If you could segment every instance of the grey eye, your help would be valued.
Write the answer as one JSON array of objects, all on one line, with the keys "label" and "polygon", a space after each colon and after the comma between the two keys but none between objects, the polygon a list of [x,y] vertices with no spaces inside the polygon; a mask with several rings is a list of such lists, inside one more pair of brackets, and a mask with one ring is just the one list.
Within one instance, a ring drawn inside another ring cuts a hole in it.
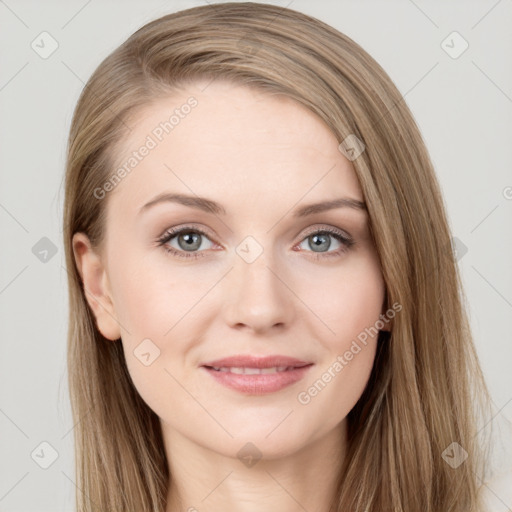
[{"label": "grey eye", "polygon": [[187,233],[181,234],[177,236],[178,244],[183,250],[198,250],[202,242],[201,237],[203,236],[197,233],[191,232]]},{"label": "grey eye", "polygon": [[190,229],[178,232],[173,235],[168,237],[166,244],[179,251],[192,252],[211,248],[213,244],[204,233]]},{"label": "grey eye", "polygon": [[330,247],[331,243],[331,236],[327,234],[315,234],[307,237],[309,247],[313,249],[314,252],[323,252],[327,251]]},{"label": "grey eye", "polygon": [[[343,241],[338,239],[338,235],[332,233],[324,232],[318,232],[310,235],[303,240],[300,245],[301,249],[311,250],[313,252],[317,253],[332,252],[328,249],[338,249],[343,246]],[[307,242],[308,247],[303,247],[303,244]],[[333,239],[335,244],[339,245],[332,247]]]}]

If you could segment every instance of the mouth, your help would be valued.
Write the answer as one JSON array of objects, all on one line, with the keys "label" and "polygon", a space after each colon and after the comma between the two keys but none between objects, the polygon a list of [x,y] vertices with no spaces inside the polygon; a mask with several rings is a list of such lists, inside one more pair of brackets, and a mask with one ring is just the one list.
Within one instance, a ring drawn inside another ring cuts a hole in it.
[{"label": "mouth", "polygon": [[255,395],[260,395],[278,391],[295,383],[302,379],[309,370],[313,363],[308,362],[284,356],[269,356],[265,357],[247,356],[234,356],[204,364],[200,367],[219,383],[229,388],[244,394]]},{"label": "mouth", "polygon": [[309,365],[306,364],[302,366],[285,366],[277,367],[277,366],[266,368],[242,367],[224,367],[204,366],[208,369],[211,369],[218,372],[223,372],[244,375],[274,374],[280,372],[289,371]]}]

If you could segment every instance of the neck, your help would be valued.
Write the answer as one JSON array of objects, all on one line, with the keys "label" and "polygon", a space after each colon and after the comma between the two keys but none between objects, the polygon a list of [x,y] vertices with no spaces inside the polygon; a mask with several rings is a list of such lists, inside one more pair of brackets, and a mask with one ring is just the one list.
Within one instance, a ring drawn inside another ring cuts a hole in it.
[{"label": "neck", "polygon": [[240,512],[296,512],[300,510],[311,512],[330,512],[335,510],[334,502],[337,494],[336,487],[345,452],[346,422],[345,421],[325,436],[302,447],[299,451],[276,458],[268,459],[264,455],[257,461],[248,457],[241,459],[200,446],[176,431],[164,433],[167,456],[171,476],[167,498],[166,512],[224,512],[231,509]]}]

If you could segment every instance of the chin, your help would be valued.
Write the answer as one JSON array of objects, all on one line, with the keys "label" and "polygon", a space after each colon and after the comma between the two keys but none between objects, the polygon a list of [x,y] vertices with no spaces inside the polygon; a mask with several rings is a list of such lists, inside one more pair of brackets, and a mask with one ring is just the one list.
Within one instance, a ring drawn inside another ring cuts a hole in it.
[{"label": "chin", "polygon": [[222,445],[224,451],[229,451],[229,455],[237,454],[241,451],[240,457],[247,451],[250,455],[253,450],[257,456],[267,460],[273,460],[283,458],[294,454],[305,448],[313,439],[313,429],[308,428],[301,420],[294,425],[291,425],[291,418],[294,412],[284,421],[281,420],[287,415],[281,415],[278,421],[257,423],[257,421],[244,426],[240,425],[236,430],[231,431],[233,439],[226,440],[226,436],[223,436]]}]

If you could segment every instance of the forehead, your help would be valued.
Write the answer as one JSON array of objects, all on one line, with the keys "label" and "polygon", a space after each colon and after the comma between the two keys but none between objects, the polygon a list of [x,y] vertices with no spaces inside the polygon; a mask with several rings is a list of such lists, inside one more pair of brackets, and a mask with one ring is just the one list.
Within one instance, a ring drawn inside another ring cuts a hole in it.
[{"label": "forehead", "polygon": [[116,169],[124,166],[128,173],[113,193],[140,204],[152,195],[169,190],[212,196],[226,201],[257,196],[296,203],[306,196],[309,202],[319,198],[323,200],[345,195],[362,200],[359,183],[351,163],[338,149],[339,142],[322,120],[304,106],[289,98],[226,82],[195,82],[165,97],[157,99],[138,111],[128,122],[132,130],[119,146],[115,155]]}]

